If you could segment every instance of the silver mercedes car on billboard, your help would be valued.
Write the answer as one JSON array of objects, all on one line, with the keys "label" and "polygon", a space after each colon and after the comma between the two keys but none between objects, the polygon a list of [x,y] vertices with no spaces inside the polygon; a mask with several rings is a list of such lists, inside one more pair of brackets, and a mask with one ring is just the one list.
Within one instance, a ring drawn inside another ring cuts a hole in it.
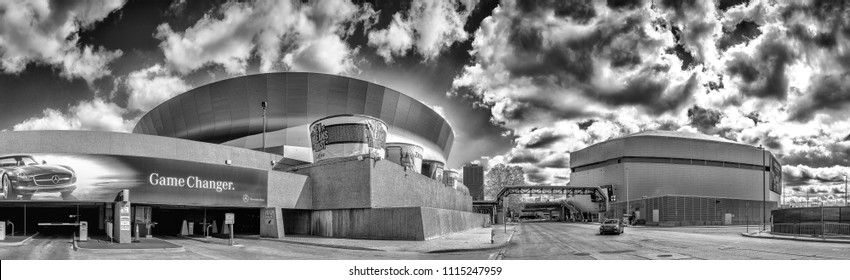
[{"label": "silver mercedes car on billboard", "polygon": [[58,165],[49,165],[44,162],[40,163],[30,156],[26,155],[11,155],[0,157],[0,186],[2,186],[3,195],[5,200],[30,200],[32,196],[38,193],[59,193],[63,199],[73,199],[71,194],[76,188],[76,178],[74,170],[68,166]]}]

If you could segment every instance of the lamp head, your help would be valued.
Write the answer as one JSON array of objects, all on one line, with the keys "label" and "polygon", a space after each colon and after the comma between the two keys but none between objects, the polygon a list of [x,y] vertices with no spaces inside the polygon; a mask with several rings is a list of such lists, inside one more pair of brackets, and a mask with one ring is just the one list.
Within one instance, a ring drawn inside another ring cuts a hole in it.
[{"label": "lamp head", "polygon": [[262,109],[263,108],[265,109],[267,106],[267,102],[263,101],[264,102],[261,102]]}]

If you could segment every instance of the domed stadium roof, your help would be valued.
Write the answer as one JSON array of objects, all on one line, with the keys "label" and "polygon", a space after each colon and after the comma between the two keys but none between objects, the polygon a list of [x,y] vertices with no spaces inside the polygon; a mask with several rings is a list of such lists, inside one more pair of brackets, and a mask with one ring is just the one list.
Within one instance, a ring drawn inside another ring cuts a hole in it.
[{"label": "domed stadium roof", "polygon": [[627,135],[620,138],[639,137],[661,137],[680,138],[710,141],[740,144],[740,143],[723,138],[704,134],[680,131],[650,130]]},{"label": "domed stadium roof", "polygon": [[[381,85],[348,77],[316,73],[284,72],[258,74],[226,79],[201,86],[176,96],[154,108],[141,117],[132,132],[137,133],[179,138],[220,144],[264,132],[264,112],[260,102],[267,102],[266,120],[267,124],[265,131],[270,132],[308,125],[318,119],[332,115],[347,114],[361,114],[381,119],[389,126],[391,132],[403,136],[407,139],[420,139],[434,145],[443,158],[447,158],[452,148],[454,133],[449,123],[429,106],[409,96]],[[310,146],[306,135],[303,142],[291,143],[286,145]]]}]

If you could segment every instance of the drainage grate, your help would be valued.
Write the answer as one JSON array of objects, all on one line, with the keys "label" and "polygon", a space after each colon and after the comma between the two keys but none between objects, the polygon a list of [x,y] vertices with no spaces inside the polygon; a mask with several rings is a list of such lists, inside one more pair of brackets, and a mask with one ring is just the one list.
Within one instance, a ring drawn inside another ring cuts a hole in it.
[{"label": "drainage grate", "polygon": [[591,254],[584,252],[577,252],[575,253],[574,254],[574,255],[579,256],[588,256]]},{"label": "drainage grate", "polygon": [[664,258],[668,257],[672,257],[674,255],[668,254],[660,254],[656,256],[659,257]]}]

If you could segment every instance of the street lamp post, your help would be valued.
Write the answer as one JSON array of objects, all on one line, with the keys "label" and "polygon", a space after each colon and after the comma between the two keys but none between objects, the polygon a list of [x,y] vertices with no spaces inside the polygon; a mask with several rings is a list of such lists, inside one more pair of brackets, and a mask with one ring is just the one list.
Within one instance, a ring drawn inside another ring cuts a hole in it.
[{"label": "street lamp post", "polygon": [[847,177],[848,176],[844,175],[845,189],[844,195],[845,197],[845,207],[848,206],[848,194],[849,196],[848,191]]},{"label": "street lamp post", "polygon": [[263,129],[262,144],[262,148],[263,152],[266,152],[266,116],[267,102],[263,101],[261,104],[263,111]]},{"label": "street lamp post", "polygon": [[626,214],[628,214],[630,213],[629,190],[629,182],[628,169],[629,168],[625,167],[626,191],[627,192],[626,195]]},{"label": "street lamp post", "polygon": [[766,231],[766,185],[765,172],[767,169],[765,166],[765,152],[764,148],[761,144],[759,147],[762,151],[761,155],[763,160],[762,170],[763,170],[762,174],[763,184],[763,204],[762,202],[763,210],[763,217],[762,221],[763,227],[763,231]]}]

